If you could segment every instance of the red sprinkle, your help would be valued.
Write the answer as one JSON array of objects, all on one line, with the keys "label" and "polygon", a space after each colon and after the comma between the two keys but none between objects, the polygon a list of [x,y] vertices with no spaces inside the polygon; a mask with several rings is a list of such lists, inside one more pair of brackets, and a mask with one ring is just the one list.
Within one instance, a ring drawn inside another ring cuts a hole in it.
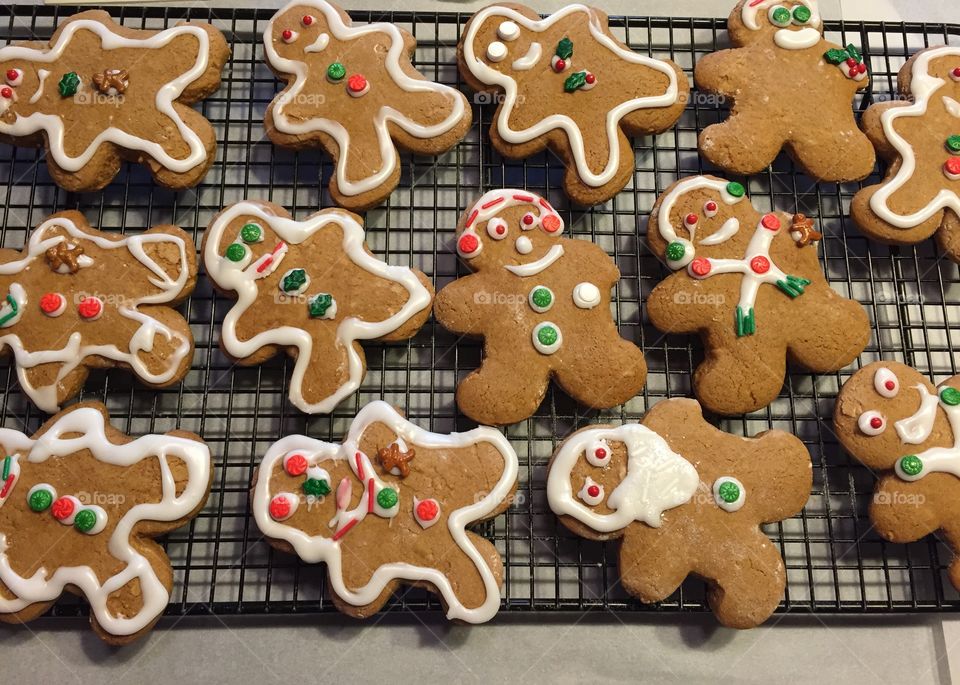
[{"label": "red sprinkle", "polygon": [[287,458],[284,464],[284,467],[287,474],[291,476],[299,476],[305,473],[308,467],[307,459],[302,454],[294,454]]},{"label": "red sprinkle", "polygon": [[481,209],[488,209],[501,203],[506,199],[503,197],[499,197],[485,203],[481,205]]},{"label": "red sprinkle", "polygon": [[535,219],[534,215],[532,213],[528,213],[523,216],[522,221],[525,225],[530,225],[534,223]]},{"label": "red sprinkle", "polygon": [[479,247],[479,240],[475,235],[469,234],[465,234],[461,236],[458,245],[459,251],[464,254],[471,254],[477,251]]},{"label": "red sprinkle", "polygon": [[314,18],[310,15],[304,15],[301,20],[303,25],[305,26],[309,26],[313,24]]},{"label": "red sprinkle", "polygon": [[18,79],[20,75],[16,69],[7,69],[6,78],[10,81],[14,81]]},{"label": "red sprinkle", "polygon": [[556,216],[551,214],[544,217],[541,222],[543,229],[549,233],[553,233],[559,230],[561,226],[560,219]]},{"label": "red sprinkle", "polygon": [[13,485],[16,478],[15,474],[10,474],[4,484],[2,490],[0,490],[0,500],[5,499]]},{"label": "red sprinkle", "polygon": [[556,72],[562,72],[566,67],[565,60],[561,59],[557,59],[555,63],[554,68]]},{"label": "red sprinkle", "polygon": [[587,492],[590,497],[598,497],[600,494],[600,490],[599,486],[595,485],[588,486]]},{"label": "red sprinkle", "polygon": [[690,225],[694,225],[698,223],[698,217],[695,213],[691,213],[686,216],[684,220],[685,224]]},{"label": "red sprinkle", "polygon": [[533,202],[534,200],[533,196],[514,194],[513,199],[518,201],[525,202]]},{"label": "red sprinkle", "polygon": [[957,78],[960,78],[960,67],[958,67],[953,70],[953,76]]},{"label": "red sprinkle", "polygon": [[946,162],[944,166],[946,172],[952,175],[960,175],[960,157],[950,157]]},{"label": "red sprinkle", "polygon": [[74,513],[75,507],[74,501],[66,497],[60,497],[51,505],[51,513],[59,522],[68,518]]},{"label": "red sprinkle", "polygon": [[86,319],[92,319],[102,314],[103,306],[99,299],[94,297],[86,297],[78,304],[78,312],[81,318]]},{"label": "red sprinkle", "polygon": [[470,214],[464,228],[469,228],[477,218],[479,210],[475,210]]},{"label": "red sprinkle", "polygon": [[695,258],[690,264],[690,270],[694,275],[702,277],[708,275],[711,270],[711,265],[708,259],[704,258]]},{"label": "red sprinkle", "polygon": [[870,424],[872,428],[877,429],[881,428],[883,424],[883,420],[879,417],[875,417],[870,420]]},{"label": "red sprinkle", "polygon": [[596,76],[592,73],[587,73],[585,76],[585,82],[588,84],[592,84],[596,82]]},{"label": "red sprinkle", "polygon": [[439,508],[436,502],[431,499],[418,502],[416,510],[417,516],[424,521],[431,521],[439,514]]},{"label": "red sprinkle", "polygon": [[538,203],[545,209],[549,212],[553,213],[553,209],[551,206],[546,200],[541,198]]},{"label": "red sprinkle", "polygon": [[348,77],[347,87],[352,92],[362,92],[367,86],[367,80],[362,74],[355,74]]},{"label": "red sprinkle", "polygon": [[362,456],[360,452],[356,452],[355,457],[355,461],[357,469],[358,477],[361,480],[365,480],[365,472],[362,461]]},{"label": "red sprinkle", "polygon": [[9,87],[3,87],[0,91],[0,95],[5,98],[9,99],[13,97],[13,90]]},{"label": "red sprinkle", "polygon": [[753,271],[758,274],[763,274],[768,272],[770,268],[770,263],[768,259],[762,255],[758,255],[753,258],[750,263],[750,266]]},{"label": "red sprinkle", "polygon": [[347,534],[360,520],[355,518],[349,521],[345,526],[334,534],[332,538],[333,541],[337,541]]},{"label": "red sprinkle", "polygon": [[779,231],[781,227],[781,222],[775,214],[770,213],[764,216],[761,221],[761,225],[765,228],[772,231]]},{"label": "red sprinkle", "polygon": [[866,73],[867,69],[866,64],[859,64],[857,68],[858,73],[862,74]]},{"label": "red sprinkle", "polygon": [[368,513],[373,512],[375,504],[375,496],[374,492],[375,482],[373,478],[368,480]]},{"label": "red sprinkle", "polygon": [[286,41],[288,41],[292,39],[293,33],[291,30],[287,29],[282,32],[282,38]]},{"label": "red sprinkle", "polygon": [[47,314],[51,314],[57,311],[63,304],[63,296],[58,293],[46,293],[41,298],[39,304],[42,311]]},{"label": "red sprinkle", "polygon": [[857,67],[858,63],[856,59],[852,57],[849,57],[846,62],[848,66],[853,67]]},{"label": "red sprinkle", "polygon": [[606,458],[607,454],[606,450],[603,448],[599,448],[595,450],[595,456],[596,458],[601,460]]}]

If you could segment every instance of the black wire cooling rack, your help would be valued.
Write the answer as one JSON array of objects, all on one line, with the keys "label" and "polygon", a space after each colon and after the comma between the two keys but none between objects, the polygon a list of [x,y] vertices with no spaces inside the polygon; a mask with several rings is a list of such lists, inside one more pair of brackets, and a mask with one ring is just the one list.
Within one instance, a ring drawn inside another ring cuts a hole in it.
[{"label": "black wire cooling rack", "polygon": [[[478,529],[498,547],[506,565],[504,611],[592,610],[705,611],[704,584],[689,579],[673,597],[651,608],[629,598],[618,584],[616,545],[586,541],[568,533],[548,510],[544,489],[546,464],[559,438],[597,420],[619,422],[637,419],[660,398],[690,395],[690,377],[702,353],[695,337],[662,337],[643,316],[641,303],[666,271],[639,238],[657,195],[678,177],[707,171],[696,153],[697,132],[721,117],[721,107],[696,90],[677,128],[660,136],[637,139],[635,180],[612,201],[587,211],[572,210],[560,191],[563,165],[548,154],[515,163],[502,160],[488,143],[491,108],[475,106],[475,125],[463,144],[439,158],[404,157],[401,183],[387,204],[366,214],[368,238],[373,251],[390,262],[411,264],[432,275],[439,288],[461,273],[451,239],[460,213],[487,188],[524,187],[548,197],[577,236],[592,239],[614,256],[623,275],[613,302],[623,335],[643,348],[650,368],[643,394],[616,410],[587,413],[559,391],[551,391],[535,417],[505,430],[521,459],[519,494],[509,511]],[[368,374],[360,392],[343,403],[332,416],[307,417],[286,402],[288,363],[278,358],[260,367],[235,368],[218,348],[219,324],[233,301],[216,296],[204,276],[184,309],[197,341],[193,367],[183,383],[162,391],[147,390],[122,371],[92,374],[82,398],[104,400],[118,429],[135,434],[183,428],[201,434],[216,457],[212,496],[199,518],[166,540],[177,578],[168,614],[277,614],[333,611],[321,566],[307,565],[264,544],[250,516],[247,495],[251,474],[272,441],[299,432],[337,441],[360,406],[381,397],[403,408],[412,420],[434,431],[466,430],[473,426],[454,406],[455,381],[480,363],[480,345],[456,339],[431,320],[412,342],[366,346]],[[178,194],[155,186],[144,170],[130,166],[101,193],[70,194],[53,185],[38,150],[0,146],[0,245],[21,248],[29,230],[51,212],[80,209],[96,227],[133,232],[161,223],[176,223],[199,239],[210,218],[223,206],[249,197],[273,200],[301,217],[331,203],[325,191],[332,165],[316,151],[295,154],[272,146],[264,137],[262,115],[278,84],[263,62],[261,35],[272,11],[122,7],[110,11],[131,28],[162,29],[183,19],[211,22],[227,35],[233,52],[220,90],[200,106],[218,131],[217,161],[201,185]],[[749,435],[774,427],[796,433],[814,458],[814,488],[802,514],[766,529],[787,560],[788,587],[781,611],[864,613],[960,609],[960,598],[944,576],[951,553],[933,537],[908,546],[885,543],[872,531],[866,513],[874,477],[842,452],[830,427],[834,398],[855,367],[833,375],[791,374],[780,397],[765,410],[718,424],[730,432]],[[859,364],[882,358],[902,360],[940,379],[957,373],[953,346],[960,343],[960,289],[957,266],[939,258],[931,241],[909,249],[869,244],[845,216],[858,185],[814,184],[782,157],[769,171],[747,180],[755,204],[817,216],[825,235],[820,248],[828,279],[838,292],[862,302],[871,317],[873,337]],[[862,45],[869,58],[873,85],[857,107],[894,97],[897,71],[909,55],[930,44],[960,44],[960,25],[826,22],[827,36],[836,42]],[[634,49],[677,61],[690,76],[696,59],[726,45],[723,20],[706,19],[611,18],[612,31]],[[455,44],[468,15],[452,13],[357,13],[356,21],[388,20],[410,30],[418,40],[415,63],[427,77],[463,88],[455,66]],[[9,6],[0,8],[0,39],[48,39],[57,23],[76,8]],[[32,432],[46,418],[20,393],[12,366],[0,366],[6,381],[0,414],[4,425]],[[440,610],[439,602],[423,590],[408,590],[394,600],[389,610]],[[82,602],[65,599],[51,612],[62,617],[86,613]],[[817,103],[809,102],[810,117],[815,124]]]}]

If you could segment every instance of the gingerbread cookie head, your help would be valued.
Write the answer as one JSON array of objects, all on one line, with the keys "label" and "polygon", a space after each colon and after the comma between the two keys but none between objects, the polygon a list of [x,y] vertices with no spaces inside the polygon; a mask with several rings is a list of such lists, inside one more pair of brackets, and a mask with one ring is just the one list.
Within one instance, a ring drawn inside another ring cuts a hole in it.
[{"label": "gingerbread cookie head", "polygon": [[6,80],[0,87],[0,137],[14,144],[46,145],[48,170],[58,184],[71,191],[93,191],[106,186],[118,172],[121,158],[146,165],[157,182],[171,188],[191,187],[200,181],[214,161],[216,134],[207,120],[187,106],[208,96],[219,88],[220,74],[230,53],[223,35],[208,24],[183,22],[161,32],[129,29],[114,22],[105,11],[89,11],[72,16],[60,25],[47,45],[37,41],[0,48],[0,72]]},{"label": "gingerbread cookie head", "polygon": [[367,617],[381,608],[400,584],[426,584],[441,596],[449,618],[474,623],[486,622],[498,612],[503,571],[500,558],[493,545],[464,527],[489,518],[506,509],[517,481],[517,456],[501,432],[481,427],[465,433],[443,435],[427,432],[406,420],[388,404],[379,401],[366,405],[354,420],[342,445],[322,442],[302,436],[285,437],[270,448],[260,466],[252,492],[253,511],[258,524],[271,543],[312,563],[326,562],[330,586],[339,609],[356,617]]},{"label": "gingerbread cookie head", "polygon": [[78,403],[50,419],[32,438],[11,429],[0,429],[0,444],[3,482],[0,501],[0,621],[25,622],[43,614],[66,589],[83,595],[91,606],[90,620],[98,635],[112,644],[123,644],[141,637],[159,618],[168,605],[173,580],[170,562],[161,547],[148,541],[186,523],[203,506],[210,488],[212,470],[210,452],[196,435],[180,432],[131,438],[110,427],[105,406],[98,403]]},{"label": "gingerbread cookie head", "polygon": [[12,354],[22,390],[43,410],[53,414],[64,400],[79,392],[91,368],[118,366],[130,369],[142,382],[159,387],[175,383],[187,373],[192,358],[193,338],[186,321],[170,307],[184,300],[193,289],[196,278],[195,247],[187,234],[174,226],[158,226],[138,235],[124,236],[91,228],[80,212],[65,212],[53,215],[34,230],[23,250],[0,249],[0,343]]},{"label": "gingerbread cookie head", "polygon": [[732,627],[748,628],[763,622],[773,612],[782,596],[786,578],[782,558],[760,529],[760,524],[785,519],[803,508],[811,487],[811,467],[809,455],[798,438],[775,430],[751,439],[725,434],[704,421],[698,404],[691,400],[667,400],[654,406],[642,423],[584,428],[565,439],[548,466],[547,493],[549,505],[571,531],[593,540],[623,539],[620,555],[621,580],[625,589],[645,602],[657,602],[671,595],[689,573],[704,578],[710,584],[709,603],[721,622]]},{"label": "gingerbread cookie head", "polygon": [[786,50],[802,50],[816,46],[822,39],[823,28],[817,0],[742,0],[731,13],[728,25],[734,44],[743,45],[754,43],[771,43],[778,48]]},{"label": "gingerbread cookie head", "polygon": [[402,340],[414,336],[429,315],[433,292],[428,280],[420,271],[388,264],[374,257],[366,247],[364,230],[358,216],[339,209],[326,209],[298,222],[282,208],[265,202],[246,201],[227,207],[213,219],[204,236],[203,257],[207,272],[219,290],[236,294],[238,302],[226,315],[221,331],[221,344],[228,354],[246,364],[259,364],[282,350],[296,358],[289,394],[294,405],[309,413],[327,413],[358,388],[366,370],[360,340]]},{"label": "gingerbread cookie head", "polygon": [[358,212],[384,201],[399,183],[400,169],[397,147],[425,155],[439,155],[455,145],[469,130],[473,117],[464,95],[449,86],[429,81],[411,65],[417,41],[410,34],[391,24],[353,25],[345,11],[323,0],[294,0],[272,18],[263,34],[267,62],[286,85],[269,106],[265,118],[266,131],[274,143],[295,149],[322,147],[336,159],[335,172],[329,188],[338,205]]}]

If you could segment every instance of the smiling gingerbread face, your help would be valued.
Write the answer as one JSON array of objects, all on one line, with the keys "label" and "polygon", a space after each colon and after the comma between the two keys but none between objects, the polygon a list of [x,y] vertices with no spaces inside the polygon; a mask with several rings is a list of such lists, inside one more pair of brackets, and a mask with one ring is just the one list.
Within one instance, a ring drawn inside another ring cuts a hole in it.
[{"label": "smiling gingerbread face", "polygon": [[743,44],[760,41],[772,40],[777,47],[788,50],[800,50],[816,46],[822,38],[822,22],[816,0],[804,0],[800,2],[792,0],[744,0],[731,14],[730,29],[736,41]]}]

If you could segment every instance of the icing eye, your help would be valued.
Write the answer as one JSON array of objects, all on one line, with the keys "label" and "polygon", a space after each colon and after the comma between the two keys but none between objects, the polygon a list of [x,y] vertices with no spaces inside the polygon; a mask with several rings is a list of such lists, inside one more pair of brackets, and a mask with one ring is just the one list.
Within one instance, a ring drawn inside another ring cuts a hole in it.
[{"label": "icing eye", "polygon": [[683,222],[684,226],[688,231],[688,232],[692,232],[696,227],[699,221],[699,216],[693,213],[685,215]]},{"label": "icing eye", "polygon": [[604,487],[592,480],[592,478],[587,477],[581,489],[578,493],[578,497],[586,504],[593,507],[603,501],[604,497]]},{"label": "icing eye", "polygon": [[542,217],[540,223],[544,230],[549,233],[556,233],[562,230],[563,223],[558,216],[552,214],[548,214]]},{"label": "icing eye", "polygon": [[281,34],[282,41],[288,44],[292,43],[298,39],[299,33],[295,31],[288,29],[284,29]]},{"label": "icing eye", "polygon": [[503,61],[506,57],[508,52],[504,43],[498,41],[494,41],[488,45],[486,52],[487,58],[492,62],[498,62]]},{"label": "icing eye", "polygon": [[774,25],[782,28],[789,26],[792,22],[793,17],[789,9],[782,5],[776,5],[771,7],[768,13],[769,20]]},{"label": "icing eye", "polygon": [[869,436],[877,436],[884,432],[887,423],[885,418],[877,411],[872,410],[862,413],[858,419],[858,426],[861,432]]},{"label": "icing eye", "polygon": [[312,25],[315,21],[315,17],[309,14],[302,17],[301,22],[303,26],[308,27]]},{"label": "icing eye", "polygon": [[305,495],[315,497],[322,497],[328,495],[332,491],[331,484],[331,478],[327,470],[320,467],[315,466],[308,468],[306,472],[308,478],[302,483],[302,488]]},{"label": "icing eye", "polygon": [[508,233],[507,223],[503,219],[497,218],[493,218],[487,224],[487,232],[490,237],[496,240],[502,240],[507,237]]},{"label": "icing eye", "polygon": [[704,206],[704,215],[708,218],[712,218],[718,214],[719,208],[718,204],[714,201],[711,200],[706,202]]},{"label": "icing eye", "polygon": [[810,22],[812,15],[811,9],[803,5],[800,5],[793,8],[792,17],[793,24],[802,26]]},{"label": "icing eye", "polygon": [[297,510],[299,503],[299,498],[296,494],[288,492],[281,492],[274,496],[271,500],[268,507],[268,512],[271,518],[275,521],[283,521],[290,518]]},{"label": "icing eye", "polygon": [[482,244],[474,231],[471,229],[463,233],[459,239],[457,245],[458,254],[465,258],[472,258],[478,255],[482,248]]},{"label": "icing eye", "polygon": [[520,226],[522,230],[530,230],[537,227],[539,223],[539,217],[532,212],[528,212],[523,215],[520,222]]},{"label": "icing eye", "polygon": [[57,497],[56,489],[52,485],[45,483],[41,483],[32,487],[27,494],[27,499],[28,505],[32,511],[39,513],[45,511],[50,508]]},{"label": "icing eye", "polygon": [[609,464],[612,454],[608,444],[605,440],[598,440],[587,447],[585,454],[586,459],[589,464],[596,467],[604,467]]},{"label": "icing eye", "polygon": [[889,368],[883,367],[876,372],[874,379],[874,386],[878,394],[888,399],[896,397],[900,388],[897,376]]},{"label": "icing eye", "polygon": [[102,316],[104,309],[104,303],[102,299],[94,296],[86,296],[81,300],[77,306],[78,315],[84,320],[89,321],[94,321],[98,319]]},{"label": "icing eye", "polygon": [[504,21],[498,26],[497,34],[500,39],[506,41],[512,41],[517,39],[520,35],[520,28],[515,22],[507,20],[509,21]]},{"label": "icing eye", "polygon": [[24,72],[20,69],[13,68],[6,70],[5,79],[7,84],[11,86],[16,87],[22,84]]},{"label": "icing eye", "polygon": [[734,477],[724,476],[717,479],[713,485],[713,493],[716,504],[723,510],[731,513],[739,510],[744,506],[746,493],[745,488],[741,482]]}]

